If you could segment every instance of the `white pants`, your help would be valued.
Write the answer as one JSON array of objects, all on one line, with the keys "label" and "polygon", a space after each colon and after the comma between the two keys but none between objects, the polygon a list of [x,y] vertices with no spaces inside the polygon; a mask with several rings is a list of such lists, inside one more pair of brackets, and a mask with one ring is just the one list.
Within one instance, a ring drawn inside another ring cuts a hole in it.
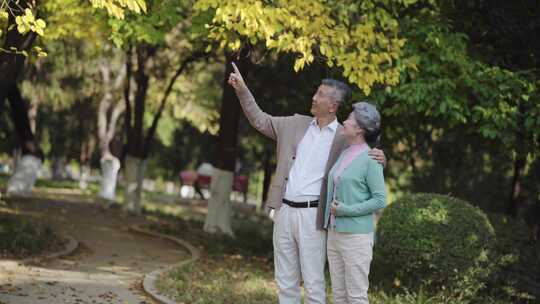
[{"label": "white pants", "polygon": [[327,249],[331,279],[334,304],[368,304],[368,292],[369,282],[368,277],[372,258],[373,238],[373,233],[365,234],[356,234],[342,233],[331,230],[328,231],[328,244]]},{"label": "white pants", "polygon": [[279,290],[279,304],[297,304],[301,303],[300,283],[303,278],[306,304],[325,304],[326,298],[324,269],[326,258],[326,231],[316,230],[316,220],[317,208],[293,208],[287,205],[283,205],[274,217],[274,229],[273,233],[275,277]]}]

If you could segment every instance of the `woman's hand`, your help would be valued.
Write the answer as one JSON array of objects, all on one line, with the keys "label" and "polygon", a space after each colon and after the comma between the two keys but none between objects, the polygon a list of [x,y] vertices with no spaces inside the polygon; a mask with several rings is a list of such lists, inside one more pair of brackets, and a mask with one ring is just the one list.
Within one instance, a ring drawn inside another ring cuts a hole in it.
[{"label": "woman's hand", "polygon": [[332,215],[337,216],[337,208],[339,204],[339,202],[335,200],[333,200],[331,205],[331,209],[330,211]]}]

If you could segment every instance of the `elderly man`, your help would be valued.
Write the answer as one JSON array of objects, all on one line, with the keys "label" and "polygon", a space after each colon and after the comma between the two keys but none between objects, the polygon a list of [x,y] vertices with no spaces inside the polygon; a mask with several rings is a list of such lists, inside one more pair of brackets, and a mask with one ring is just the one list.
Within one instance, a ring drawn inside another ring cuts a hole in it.
[{"label": "elderly man", "polygon": [[[304,283],[306,303],[326,303],[324,267],[326,256],[326,233],[323,228],[324,204],[328,172],[346,145],[344,138],[338,131],[343,127],[337,122],[336,113],[339,105],[345,101],[350,94],[350,90],[346,84],[332,79],[324,79],[312,99],[311,112],[314,117],[296,114],[292,116],[280,117],[271,116],[260,109],[245,83],[241,74],[233,62],[234,73],[230,74],[229,83],[235,90],[243,110],[251,125],[265,135],[277,141],[277,166],[274,178],[270,186],[267,203],[274,220],[273,242],[274,246],[275,277],[279,290],[279,304],[297,304],[301,302],[300,288],[301,278]],[[382,163],[386,161],[381,150],[374,150],[372,157]]]}]

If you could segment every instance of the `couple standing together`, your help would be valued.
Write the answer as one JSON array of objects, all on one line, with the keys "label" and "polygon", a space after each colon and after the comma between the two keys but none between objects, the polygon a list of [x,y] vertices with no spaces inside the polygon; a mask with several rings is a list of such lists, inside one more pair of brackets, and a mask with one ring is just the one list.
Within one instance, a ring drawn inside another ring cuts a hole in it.
[{"label": "couple standing together", "polygon": [[252,126],[265,135],[277,141],[277,168],[269,191],[267,203],[274,221],[273,243],[274,249],[275,278],[279,289],[279,304],[297,304],[301,302],[300,284],[303,279],[306,303],[317,304],[326,302],[324,267],[328,256],[334,304],[368,303],[368,277],[372,254],[374,225],[373,213],[386,206],[386,194],[383,173],[384,155],[381,150],[370,149],[369,144],[377,139],[380,131],[380,116],[375,107],[367,102],[354,103],[352,111],[342,126],[337,120],[336,113],[340,104],[344,103],[350,94],[350,89],[345,83],[331,79],[324,79],[312,99],[311,116],[299,115],[280,117],[272,116],[260,110],[234,62],[234,72],[230,74],[228,82],[235,90],[244,112]]}]

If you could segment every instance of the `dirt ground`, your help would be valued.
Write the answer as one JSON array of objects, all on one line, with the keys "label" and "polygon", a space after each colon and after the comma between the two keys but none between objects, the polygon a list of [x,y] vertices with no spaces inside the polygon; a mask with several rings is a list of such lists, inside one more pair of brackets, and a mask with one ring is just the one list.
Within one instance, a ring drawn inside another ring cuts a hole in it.
[{"label": "dirt ground", "polygon": [[10,204],[4,211],[15,211],[38,218],[50,223],[56,230],[70,235],[80,242],[79,248],[72,254],[66,257],[30,266],[21,266],[7,260],[0,260],[0,304],[48,303],[52,304],[67,303],[140,303],[155,303],[142,293],[141,286],[142,278],[145,274],[158,268],[167,266],[188,258],[188,253],[170,242],[133,233],[127,228],[131,225],[149,223],[149,219],[142,216],[131,216],[115,209],[104,209],[92,199],[76,193],[43,193],[35,192],[31,198],[8,200]]}]

